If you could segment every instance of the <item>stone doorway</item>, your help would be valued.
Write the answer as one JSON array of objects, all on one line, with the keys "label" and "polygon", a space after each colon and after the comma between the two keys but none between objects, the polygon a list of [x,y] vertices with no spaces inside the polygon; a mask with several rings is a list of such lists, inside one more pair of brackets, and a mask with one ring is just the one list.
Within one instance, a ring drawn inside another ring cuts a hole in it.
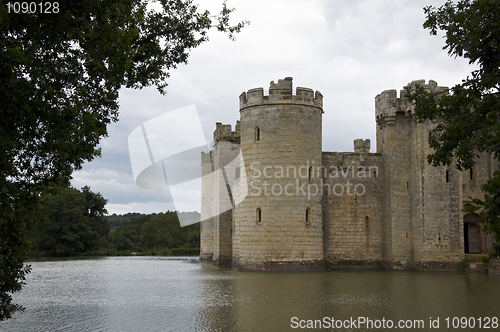
[{"label": "stone doorway", "polygon": [[480,236],[480,227],[477,223],[467,222],[464,225],[464,237],[465,253],[473,254],[477,254],[481,253]]},{"label": "stone doorway", "polygon": [[477,215],[472,213],[464,216],[464,250],[466,254],[482,254],[487,253],[492,250],[492,240],[491,235],[487,235],[483,232],[482,227],[483,227],[481,218]]}]

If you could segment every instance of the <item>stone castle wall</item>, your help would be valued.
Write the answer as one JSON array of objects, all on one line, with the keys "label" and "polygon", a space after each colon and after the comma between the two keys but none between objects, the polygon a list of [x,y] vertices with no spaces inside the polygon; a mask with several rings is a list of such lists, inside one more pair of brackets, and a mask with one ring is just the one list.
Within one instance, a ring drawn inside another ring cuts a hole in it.
[{"label": "stone castle wall", "polygon": [[[493,173],[498,167],[498,162],[494,160],[492,156],[482,152],[475,160],[475,165],[470,169],[464,170],[462,173],[462,180],[463,200],[464,204],[468,203],[472,203],[472,199],[483,199],[484,197],[481,187],[493,174]],[[482,253],[491,251],[493,248],[493,238],[491,234],[487,235],[482,231],[482,221],[479,216],[470,213],[465,215],[464,216],[464,231],[467,235],[474,232],[474,230],[478,233],[476,241],[478,242],[476,248],[473,249],[471,244],[471,250],[467,250],[467,253]],[[475,242],[472,238],[471,242]]]},{"label": "stone castle wall", "polygon": [[[480,232],[476,215],[463,215],[462,208],[468,197],[481,198],[481,186],[498,166],[489,156],[482,156],[472,171],[459,172],[454,165],[435,167],[428,164],[426,156],[432,152],[427,141],[430,132],[438,123],[430,121],[419,123],[414,117],[411,104],[394,90],[385,90],[375,98],[377,133],[376,153],[370,153],[370,140],[354,140],[354,152],[323,152],[321,140],[322,130],[323,96],[317,91],[300,87],[293,91],[291,77],[271,83],[268,94],[261,88],[248,90],[240,95],[240,120],[232,132],[231,126],[218,123],[214,135],[214,151],[202,155],[202,199],[201,258],[219,264],[229,264],[238,269],[282,269],[286,270],[321,269],[323,263],[333,268],[351,265],[362,266],[393,266],[400,268],[448,267],[464,260],[464,247],[484,251],[491,249],[492,240],[483,234],[468,236]],[[438,95],[447,93],[447,88],[438,86],[435,81],[412,81],[408,87],[419,85]]]},{"label": "stone castle wall", "polygon": [[378,154],[367,153],[363,150],[363,153],[345,153],[323,152],[323,165],[328,173],[323,175],[325,179],[325,185],[323,199],[323,217],[325,244],[325,260],[334,263],[345,264],[349,261],[356,262],[364,261],[370,263],[382,260],[383,254],[383,240],[382,224],[383,220],[382,189],[382,156]]}]

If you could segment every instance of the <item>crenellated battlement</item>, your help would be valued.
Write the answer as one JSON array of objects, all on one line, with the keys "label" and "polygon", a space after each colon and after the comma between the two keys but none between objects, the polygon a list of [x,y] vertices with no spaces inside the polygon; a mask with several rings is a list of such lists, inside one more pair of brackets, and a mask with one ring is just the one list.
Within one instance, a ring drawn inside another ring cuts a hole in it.
[{"label": "crenellated battlement", "polygon": [[[400,91],[400,96],[398,97],[396,90],[386,90],[375,97],[376,120],[380,121],[384,120],[388,124],[394,124],[396,113],[400,112],[403,113],[407,116],[411,116],[413,113],[413,105],[404,97],[404,89]],[[406,87],[413,89],[417,86],[423,86],[426,91],[437,95],[449,93],[447,87],[438,86],[437,82],[430,80],[427,85],[424,80],[415,80],[410,83],[408,83]]]},{"label": "crenellated battlement", "polygon": [[230,124],[227,124],[223,125],[222,123],[218,122],[216,124],[216,128],[214,132],[214,143],[216,142],[223,141],[230,142],[238,144],[240,143],[240,121],[237,121],[234,132],[233,130],[232,132],[232,128]]},{"label": "crenellated battlement", "polygon": [[357,139],[355,140],[354,141],[354,149],[355,153],[365,154],[365,155],[370,153],[370,149],[371,145],[370,143],[370,139]]},{"label": "crenellated battlement", "polygon": [[251,89],[246,92],[242,92],[240,96],[240,111],[253,106],[279,104],[295,104],[319,107],[322,111],[323,103],[323,95],[318,91],[314,92],[311,88],[297,87],[294,94],[293,90],[291,77],[286,77],[286,78],[278,80],[278,84],[271,80],[270,84],[269,91],[265,92],[263,88],[257,88]]},{"label": "crenellated battlement", "polygon": [[203,152],[202,150],[201,155],[201,162],[202,164],[209,163],[209,164],[212,163],[213,159],[212,151],[207,152]]}]

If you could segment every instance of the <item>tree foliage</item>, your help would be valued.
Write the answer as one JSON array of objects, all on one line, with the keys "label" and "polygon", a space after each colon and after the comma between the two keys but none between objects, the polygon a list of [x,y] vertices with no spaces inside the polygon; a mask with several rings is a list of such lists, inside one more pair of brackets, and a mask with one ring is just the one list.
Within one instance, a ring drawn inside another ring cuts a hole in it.
[{"label": "tree foliage", "polygon": [[[450,94],[436,96],[420,87],[406,90],[405,97],[414,102],[415,114],[420,121],[437,119],[441,120],[430,136],[429,143],[435,152],[428,156],[428,161],[435,166],[440,165],[450,165],[454,160],[460,170],[471,168],[481,152],[488,152],[498,161],[500,153],[500,1],[495,0],[460,0],[456,3],[450,0],[438,8],[430,6],[424,8],[426,19],[424,26],[433,35],[437,35],[438,31],[445,31],[445,48],[450,56],[467,58],[471,65],[478,66],[463,81],[450,89]],[[497,258],[500,254],[500,173],[498,169],[483,187],[485,195],[483,200],[473,199],[474,204],[466,207],[467,212],[479,211],[484,223],[484,231],[492,233],[497,246],[490,255]]]},{"label": "tree foliage", "polygon": [[137,213],[132,213],[128,213],[123,215],[119,215],[115,213],[106,217],[106,219],[110,225],[112,230],[116,229],[121,223],[132,218],[140,217],[145,216],[145,214]]},{"label": "tree foliage", "polygon": [[121,223],[110,235],[110,240],[118,251],[127,251],[142,252],[146,250],[175,249],[173,248],[189,248],[196,249],[200,247],[200,224],[198,223],[183,227],[180,226],[179,220],[176,212],[166,211],[168,212],[132,218]]},{"label": "tree foliage", "polygon": [[231,38],[244,26],[245,22],[230,27],[228,22],[231,11],[223,2],[221,13],[215,16],[206,11],[200,12],[191,0],[159,0],[154,8],[147,0],[61,0],[58,13],[9,13],[5,2],[0,7],[0,150],[0,266],[0,321],[10,317],[19,307],[12,304],[11,293],[21,289],[28,268],[23,265],[27,251],[25,239],[26,230],[37,218],[34,211],[42,194],[55,191],[56,187],[67,184],[73,171],[100,154],[98,146],[100,138],[107,135],[107,125],[118,119],[118,92],[121,87],[136,88],[154,85],[164,94],[169,71],[179,64],[187,62],[190,50],[208,40],[208,31],[212,28],[227,32]]},{"label": "tree foliage", "polygon": [[61,188],[57,194],[45,196],[42,200],[40,208],[42,213],[47,219],[38,223],[30,232],[29,238],[32,242],[33,249],[48,255],[70,255],[74,253],[79,253],[95,250],[105,239],[110,230],[110,226],[104,216],[106,212],[105,206],[106,200],[100,194],[91,192],[88,187],[84,187],[81,191],[74,188]]},{"label": "tree foliage", "polygon": [[121,251],[125,251],[140,252],[144,250],[144,245],[141,239],[141,231],[144,224],[153,218],[153,215],[144,215],[146,216],[134,217],[129,220],[124,221],[111,233],[110,238],[117,250]]},{"label": "tree foliage", "polygon": [[144,224],[141,230],[141,239],[143,242],[146,249],[153,249],[166,248],[170,249],[183,247],[194,248],[199,248],[199,223],[183,227],[180,226],[179,220],[176,212],[168,211],[167,212],[158,214],[149,221]]}]

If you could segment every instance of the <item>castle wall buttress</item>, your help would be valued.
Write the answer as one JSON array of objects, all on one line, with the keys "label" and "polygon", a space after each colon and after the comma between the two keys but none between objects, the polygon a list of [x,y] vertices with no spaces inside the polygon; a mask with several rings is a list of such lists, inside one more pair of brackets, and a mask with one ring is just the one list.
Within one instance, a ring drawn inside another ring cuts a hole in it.
[{"label": "castle wall buttress", "polygon": [[235,172],[235,168],[231,166],[234,160],[237,160],[239,152],[239,125],[236,126],[236,130],[232,133],[230,125],[223,125],[218,123],[214,135],[214,148],[213,152],[214,156],[215,182],[215,186],[218,192],[215,196],[214,241],[214,255],[213,262],[219,265],[231,265],[232,255],[233,214],[235,205],[234,201],[232,185],[235,181],[236,176]]},{"label": "castle wall buttress", "polygon": [[213,156],[212,152],[206,153],[202,152],[201,156],[202,178],[201,180],[202,184],[201,192],[202,196],[201,201],[201,214],[200,237],[200,260],[210,262],[213,260],[214,248],[215,216],[215,212],[214,173]]}]

